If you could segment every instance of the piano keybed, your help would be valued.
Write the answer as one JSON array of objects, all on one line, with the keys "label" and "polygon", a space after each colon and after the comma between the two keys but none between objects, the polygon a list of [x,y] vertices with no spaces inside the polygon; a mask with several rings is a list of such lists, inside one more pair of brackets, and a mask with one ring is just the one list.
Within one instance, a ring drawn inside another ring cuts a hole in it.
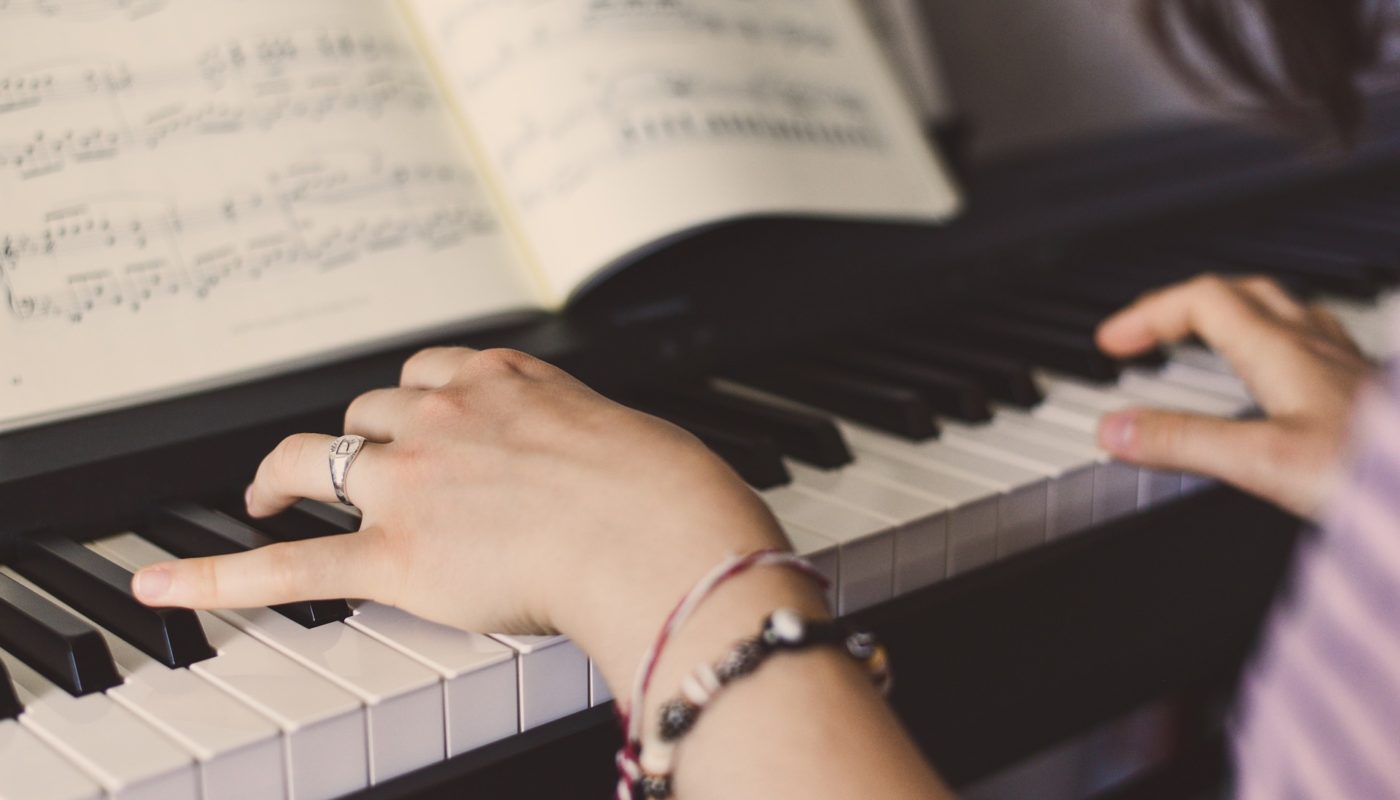
[{"label": "piano keybed", "polygon": [[[1144,291],[1205,269],[1223,273],[1269,272],[1293,290],[1331,308],[1372,356],[1389,355],[1384,313],[1400,273],[1400,199],[1375,196],[1308,203],[1166,242],[1102,243],[995,295],[974,294],[958,307],[712,374],[620,394],[618,398],[688,429],[723,457],[758,492],[794,543],[831,581],[831,603],[840,614],[854,613],[1201,489],[1203,479],[1140,469],[1109,458],[1094,445],[1100,414],[1140,404],[1237,417],[1254,409],[1244,385],[1218,357],[1196,344],[1179,345],[1123,364],[1105,358],[1093,346],[1093,329],[1110,311]],[[330,602],[216,612],[150,611],[137,605],[126,587],[132,571],[161,558],[235,552],[272,541],[354,530],[358,519],[345,509],[307,502],[270,521],[246,520],[233,500],[199,498],[151,510],[139,524],[73,540],[35,532],[0,573],[0,798],[338,797],[611,700],[584,654],[563,637],[487,635],[450,630],[373,602]]]}]

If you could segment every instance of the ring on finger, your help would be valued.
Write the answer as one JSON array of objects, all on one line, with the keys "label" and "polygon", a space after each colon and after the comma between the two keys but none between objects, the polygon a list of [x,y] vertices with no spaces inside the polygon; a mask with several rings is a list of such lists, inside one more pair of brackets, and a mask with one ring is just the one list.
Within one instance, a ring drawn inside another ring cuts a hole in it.
[{"label": "ring on finger", "polygon": [[341,503],[348,506],[354,506],[345,490],[350,468],[358,456],[366,441],[364,436],[348,434],[337,437],[331,444],[329,458],[329,467],[332,486],[336,496]]}]

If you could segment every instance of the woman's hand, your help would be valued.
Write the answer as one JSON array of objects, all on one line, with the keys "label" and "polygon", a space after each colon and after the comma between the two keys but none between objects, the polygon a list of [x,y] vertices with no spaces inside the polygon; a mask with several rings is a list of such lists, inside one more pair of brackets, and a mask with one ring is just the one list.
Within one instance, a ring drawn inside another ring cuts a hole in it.
[{"label": "woman's hand", "polygon": [[1124,460],[1157,468],[1187,471],[1216,477],[1303,516],[1316,516],[1336,483],[1353,403],[1373,367],[1329,311],[1298,303],[1273,281],[1258,277],[1230,280],[1206,276],[1148,295],[1106,321],[1097,332],[1102,349],[1119,358],[1138,354],[1158,345],[1198,336],[1232,365],[1266,414],[1266,419],[1241,421],[1155,410],[1132,410],[1106,416],[1099,429],[1100,445]]},{"label": "woman's hand", "polygon": [[[369,439],[347,476],[346,491],[365,516],[359,533],[276,545],[241,554],[159,564],[139,572],[134,585],[143,602],[205,608],[266,606],[298,599],[356,597],[392,604],[428,619],[469,630],[524,633],[563,630],[603,661],[610,681],[627,680],[640,653],[672,605],[696,578],[731,552],[786,546],[782,533],[754,493],[693,437],[666,423],[610,402],[559,370],[519,352],[434,349],[417,354],[403,367],[401,387],[368,392],[349,406],[344,429]],[[264,460],[248,492],[248,511],[257,518],[276,514],[300,498],[335,501],[327,470],[331,436],[304,434],[287,438]],[[744,617],[746,627],[776,604]]]}]

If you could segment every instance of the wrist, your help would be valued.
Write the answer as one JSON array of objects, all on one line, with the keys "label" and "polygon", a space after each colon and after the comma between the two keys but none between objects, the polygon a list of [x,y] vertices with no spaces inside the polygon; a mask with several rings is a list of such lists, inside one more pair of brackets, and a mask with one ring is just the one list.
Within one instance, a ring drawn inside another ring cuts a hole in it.
[{"label": "wrist", "polygon": [[[560,630],[574,639],[592,658],[615,695],[625,707],[642,657],[652,645],[675,606],[702,577],[730,556],[786,547],[775,523],[769,517],[757,526],[730,527],[722,535],[688,536],[687,544],[654,554],[632,567],[631,576],[600,580],[591,601],[580,602],[560,611],[557,620]],[[764,615],[780,607],[793,607],[813,617],[825,614],[825,599],[814,580],[787,567],[756,567],[721,584],[669,641],[655,673],[649,698],[674,689],[683,673],[700,661],[716,658],[736,640],[754,634]]]}]

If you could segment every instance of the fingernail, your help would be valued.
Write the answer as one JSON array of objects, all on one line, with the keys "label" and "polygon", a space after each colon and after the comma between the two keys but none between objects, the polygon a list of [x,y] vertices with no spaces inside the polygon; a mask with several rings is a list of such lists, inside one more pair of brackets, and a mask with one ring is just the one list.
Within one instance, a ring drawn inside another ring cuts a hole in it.
[{"label": "fingernail", "polygon": [[246,488],[244,493],[245,509],[247,509],[251,507],[253,492],[253,485],[250,483]]},{"label": "fingernail", "polygon": [[169,571],[163,568],[150,568],[138,572],[135,581],[135,587],[138,598],[144,602],[156,601],[164,597],[169,590],[172,583],[172,577]]},{"label": "fingernail", "polygon": [[1103,449],[1116,454],[1125,454],[1130,453],[1133,446],[1136,434],[1136,419],[1134,414],[1128,413],[1106,416],[1099,426],[1098,439],[1099,444]]}]

